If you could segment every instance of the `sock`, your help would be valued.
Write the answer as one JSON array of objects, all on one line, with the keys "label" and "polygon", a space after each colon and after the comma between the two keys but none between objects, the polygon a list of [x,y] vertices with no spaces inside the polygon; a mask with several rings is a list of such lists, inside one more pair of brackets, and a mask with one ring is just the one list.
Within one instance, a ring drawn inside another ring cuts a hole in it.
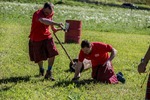
[{"label": "sock", "polygon": [[44,70],[44,68],[42,67],[40,67],[40,70]]},{"label": "sock", "polygon": [[48,70],[49,72],[52,68],[52,66],[48,66]]}]

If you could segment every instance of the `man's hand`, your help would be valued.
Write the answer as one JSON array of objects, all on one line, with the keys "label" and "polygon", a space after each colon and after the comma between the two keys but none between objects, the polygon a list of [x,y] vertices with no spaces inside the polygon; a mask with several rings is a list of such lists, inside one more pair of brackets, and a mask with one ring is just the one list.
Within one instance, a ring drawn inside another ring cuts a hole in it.
[{"label": "man's hand", "polygon": [[57,23],[56,25],[62,29],[63,29],[63,25],[64,27],[63,23]]},{"label": "man's hand", "polygon": [[64,30],[61,28],[56,28],[52,31],[55,33],[58,31]]},{"label": "man's hand", "polygon": [[63,29],[63,25],[64,24],[60,23],[55,24],[59,27],[57,28],[55,28],[53,24],[51,27],[54,33],[58,32],[57,31],[65,30]]},{"label": "man's hand", "polygon": [[76,65],[75,68],[75,74],[73,79],[72,80],[73,82],[77,82],[80,77],[80,71],[82,66],[82,62],[78,61],[77,65],[75,64]]},{"label": "man's hand", "polygon": [[111,62],[112,61],[108,60],[102,65],[105,66],[108,68],[112,67],[111,66]]},{"label": "man's hand", "polygon": [[80,77],[76,77],[75,79],[75,77],[71,80],[74,82],[78,82],[78,81]]},{"label": "man's hand", "polygon": [[108,60],[102,65],[107,67],[105,68],[104,72],[105,74],[106,70],[111,68],[112,67],[111,62],[112,61]]}]

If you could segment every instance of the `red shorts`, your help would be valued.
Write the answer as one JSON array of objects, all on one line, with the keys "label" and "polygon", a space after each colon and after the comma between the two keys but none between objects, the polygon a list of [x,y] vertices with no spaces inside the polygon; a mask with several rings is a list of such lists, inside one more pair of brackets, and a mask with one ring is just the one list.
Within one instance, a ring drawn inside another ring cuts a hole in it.
[{"label": "red shorts", "polygon": [[35,62],[36,63],[41,62],[39,61],[47,60],[47,58],[50,58],[55,56],[58,55],[58,52],[54,43],[53,39],[51,38],[52,39],[48,39],[40,41],[35,41],[29,40],[29,52],[30,60]]},{"label": "red shorts", "polygon": [[117,76],[115,74],[113,69],[113,65],[111,68],[107,68],[106,70],[106,66],[104,66],[98,65],[100,66],[92,67],[92,78],[97,80],[98,81],[105,83],[113,84],[117,84],[118,82]]}]

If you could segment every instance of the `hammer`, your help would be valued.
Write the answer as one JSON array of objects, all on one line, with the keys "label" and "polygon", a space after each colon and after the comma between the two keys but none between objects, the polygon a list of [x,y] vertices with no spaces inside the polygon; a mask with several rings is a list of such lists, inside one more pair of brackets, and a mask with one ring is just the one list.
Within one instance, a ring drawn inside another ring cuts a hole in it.
[{"label": "hammer", "polygon": [[[65,52],[67,56],[72,63],[73,64],[75,64],[73,60],[72,60],[70,56],[64,47],[55,33],[56,32],[53,33],[55,37]],[[67,32],[69,28],[69,24],[70,23],[66,24],[65,29],[62,25],[61,27],[65,33],[66,32]]]}]

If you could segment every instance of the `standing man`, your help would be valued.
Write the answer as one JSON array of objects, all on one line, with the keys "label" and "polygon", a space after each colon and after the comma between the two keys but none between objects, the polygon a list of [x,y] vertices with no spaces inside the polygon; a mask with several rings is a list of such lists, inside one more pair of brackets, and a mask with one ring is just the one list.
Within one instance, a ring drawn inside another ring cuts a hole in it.
[{"label": "standing man", "polygon": [[56,55],[58,55],[58,52],[55,45],[52,37],[52,33],[50,31],[51,28],[53,32],[55,32],[61,30],[61,28],[55,28],[54,25],[60,27],[62,26],[62,23],[58,23],[54,22],[52,18],[53,18],[54,12],[54,5],[51,3],[45,3],[43,8],[37,11],[33,14],[31,30],[29,37],[30,38],[29,43],[29,52],[30,60],[33,61],[38,64],[39,68],[39,74],[43,76],[44,75],[43,60],[48,60],[48,68],[46,73],[45,76],[46,79],[50,78],[53,82],[54,80],[54,78],[52,76],[52,68],[55,58]]},{"label": "standing man", "polygon": [[[138,72],[141,73],[145,73],[146,67],[150,59],[150,45],[149,48],[146,53],[143,59],[141,59],[141,62],[138,66]],[[147,88],[146,93],[145,100],[150,100],[150,74],[147,82]]]},{"label": "standing man", "polygon": [[[92,42],[90,43],[89,41],[85,40],[83,40],[81,44],[81,50],[80,50],[78,62],[76,66],[74,78],[73,77],[72,81],[75,81],[79,79],[80,77],[80,72],[82,65],[82,63],[84,59],[85,58],[89,60],[91,60],[92,66],[92,78],[98,81],[105,83],[115,84],[119,82],[117,81],[122,81],[120,82],[125,83],[125,79],[121,76],[123,76],[121,72],[117,76],[115,75],[113,67],[111,62],[116,55],[117,52],[116,49],[111,46],[112,45],[101,43],[103,42]],[[110,57],[108,53],[110,52]]]}]

